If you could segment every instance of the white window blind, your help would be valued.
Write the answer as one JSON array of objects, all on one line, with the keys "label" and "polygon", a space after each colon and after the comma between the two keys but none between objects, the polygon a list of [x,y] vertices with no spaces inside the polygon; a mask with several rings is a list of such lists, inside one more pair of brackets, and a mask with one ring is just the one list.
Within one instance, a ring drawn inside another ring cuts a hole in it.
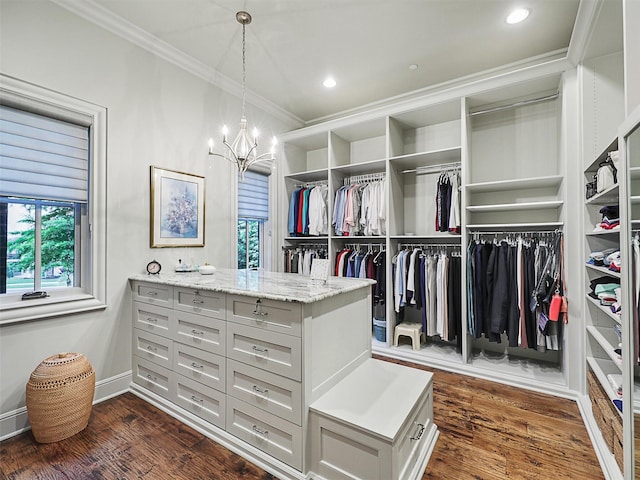
[{"label": "white window blind", "polygon": [[269,177],[261,173],[253,171],[246,171],[243,182],[238,182],[238,218],[244,218],[264,220],[268,220],[269,214]]},{"label": "white window blind", "polygon": [[86,203],[88,199],[89,137],[89,128],[77,125],[12,108],[5,105],[0,105],[0,195],[18,197],[69,201]]}]

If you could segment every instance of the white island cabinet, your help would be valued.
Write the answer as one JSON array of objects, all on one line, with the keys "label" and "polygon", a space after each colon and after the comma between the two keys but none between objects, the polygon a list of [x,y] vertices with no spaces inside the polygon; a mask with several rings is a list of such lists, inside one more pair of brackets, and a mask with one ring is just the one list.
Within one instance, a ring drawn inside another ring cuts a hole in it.
[{"label": "white island cabinet", "polygon": [[[328,395],[354,373],[375,384],[386,384],[388,372],[371,358],[371,280],[330,277],[325,284],[296,274],[218,269],[214,275],[183,273],[132,276],[132,389],[134,393],[282,479],[339,478],[332,474],[326,477],[311,468],[319,432],[314,432],[310,406]],[[411,368],[394,366],[394,377],[409,379],[421,394],[415,396],[415,404],[405,409],[405,418],[398,419],[398,426],[413,424],[416,412],[420,412],[420,424],[430,426],[410,460],[417,465],[415,478],[420,478],[438,433],[432,423],[431,374],[423,372],[417,376]],[[371,430],[363,419],[363,425],[344,424],[345,431]],[[396,469],[396,456],[383,456],[385,468]],[[366,418],[367,401],[362,406],[362,419]],[[359,410],[351,398],[348,408]],[[388,438],[390,450],[394,448],[394,438]],[[340,400],[331,404],[340,409]]]}]

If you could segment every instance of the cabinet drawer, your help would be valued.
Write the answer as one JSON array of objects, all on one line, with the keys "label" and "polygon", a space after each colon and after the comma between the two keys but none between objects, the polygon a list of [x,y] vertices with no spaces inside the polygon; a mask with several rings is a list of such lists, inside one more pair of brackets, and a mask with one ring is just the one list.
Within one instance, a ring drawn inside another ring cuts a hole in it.
[{"label": "cabinet drawer", "polygon": [[296,424],[301,425],[302,413],[301,384],[293,380],[229,359],[227,363],[228,394],[242,400],[251,405],[271,413]]},{"label": "cabinet drawer", "polygon": [[197,416],[223,429],[225,428],[225,394],[186,377],[176,374],[173,380],[174,385],[172,390],[176,393],[174,399],[175,403]]},{"label": "cabinet drawer", "polygon": [[173,366],[173,371],[207,386],[223,392],[225,391],[225,358],[221,356],[183,344],[176,342],[174,343]]},{"label": "cabinet drawer", "polygon": [[230,322],[227,325],[227,357],[299,381],[301,380],[301,338],[262,330]]},{"label": "cabinet drawer", "polygon": [[225,319],[225,301],[226,295],[223,293],[205,290],[189,289],[176,287],[175,290],[174,308],[185,312],[208,316],[221,319]]},{"label": "cabinet drawer", "polygon": [[225,336],[225,322],[224,320],[176,311],[172,326],[172,338],[177,341],[213,353],[224,356],[225,354],[224,342]]},{"label": "cabinet drawer", "polygon": [[167,308],[139,302],[133,302],[133,327],[141,330],[167,337],[170,337],[170,325],[173,315],[173,311]]},{"label": "cabinet drawer", "polygon": [[133,382],[145,388],[150,391],[155,393],[170,400],[170,380],[173,373],[167,369],[146,360],[140,358],[134,355],[133,358]]},{"label": "cabinet drawer", "polygon": [[141,358],[152,362],[166,368],[171,368],[173,356],[173,341],[168,338],[133,328],[133,354]]},{"label": "cabinet drawer", "polygon": [[152,283],[134,282],[133,287],[133,300],[142,302],[171,308],[173,305],[173,287],[166,285]]},{"label": "cabinet drawer", "polygon": [[241,296],[229,295],[227,300],[228,320],[242,324],[281,333],[297,336],[301,336],[302,312],[301,304],[297,303],[278,301]]},{"label": "cabinet drawer", "polygon": [[302,470],[302,428],[230,396],[227,396],[227,402],[226,423],[228,432],[270,455],[298,470]]},{"label": "cabinet drawer", "polygon": [[[394,456],[394,464],[397,465],[397,479],[409,478],[409,473],[414,465],[419,462],[425,448],[425,442],[429,441],[429,432],[433,427],[433,402],[431,389],[418,401],[414,411],[407,421],[404,428],[395,443],[395,447],[397,452]],[[394,478],[396,478],[396,472],[394,472]]]}]

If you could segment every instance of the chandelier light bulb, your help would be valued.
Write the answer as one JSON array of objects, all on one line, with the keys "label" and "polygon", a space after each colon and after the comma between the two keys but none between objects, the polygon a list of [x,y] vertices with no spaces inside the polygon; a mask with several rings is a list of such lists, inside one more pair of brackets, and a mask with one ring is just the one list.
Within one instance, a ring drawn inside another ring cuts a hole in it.
[{"label": "chandelier light bulb", "polygon": [[259,135],[258,129],[254,127],[252,134],[253,134],[254,139],[257,139]]},{"label": "chandelier light bulb", "polygon": [[214,143],[213,138],[210,138],[208,142],[209,150],[210,155],[213,151]]}]

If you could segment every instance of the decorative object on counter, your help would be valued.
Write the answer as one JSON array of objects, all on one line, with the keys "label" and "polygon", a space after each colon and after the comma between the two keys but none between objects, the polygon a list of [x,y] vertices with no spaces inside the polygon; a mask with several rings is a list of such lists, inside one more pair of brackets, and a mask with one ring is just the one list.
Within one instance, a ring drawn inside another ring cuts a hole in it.
[{"label": "decorative object on counter", "polygon": [[240,181],[244,181],[244,174],[248,168],[255,164],[263,162],[267,162],[272,169],[275,161],[275,146],[277,143],[276,137],[273,137],[271,150],[258,156],[257,149],[258,145],[257,141],[258,133],[255,127],[252,133],[253,138],[250,138],[248,131],[248,126],[245,114],[246,80],[246,52],[245,31],[246,25],[250,24],[252,20],[251,15],[245,11],[240,11],[236,13],[236,19],[242,26],[242,115],[240,123],[240,129],[234,141],[229,145],[227,138],[228,129],[225,124],[222,129],[223,137],[222,143],[226,147],[225,154],[214,153],[213,149],[214,145],[213,139],[209,139],[209,155],[220,156],[236,164],[239,172]]},{"label": "decorative object on counter", "polygon": [[146,265],[146,270],[149,275],[157,275],[159,274],[161,270],[161,266],[159,262],[154,259]]},{"label": "decorative object on counter", "polygon": [[330,261],[326,259],[315,258],[311,266],[310,277],[312,280],[319,281],[325,284],[328,278]]},{"label": "decorative object on counter", "polygon": [[213,265],[208,265],[210,264],[206,263],[198,268],[201,275],[210,275],[214,273],[216,269]]},{"label": "decorative object on counter", "polygon": [[176,272],[181,273],[191,272],[195,272],[197,269],[195,265],[189,265],[187,262],[183,263],[181,259],[178,260],[178,265],[176,265],[175,270]]},{"label": "decorative object on counter", "polygon": [[31,292],[28,292],[23,294],[21,298],[23,300],[40,299],[45,298],[49,296],[47,292],[45,291],[35,291]]},{"label": "decorative object on counter", "polygon": [[204,232],[205,192],[204,177],[196,175],[151,166],[151,181],[150,244],[151,248],[166,247],[204,247]]},{"label": "decorative object on counter", "polygon": [[83,354],[70,352],[55,355],[44,359],[32,373],[26,387],[26,401],[28,417],[34,437],[38,443],[50,443],[59,441],[69,437],[83,430],[88,424],[94,396],[95,386],[95,372],[90,363]]}]

